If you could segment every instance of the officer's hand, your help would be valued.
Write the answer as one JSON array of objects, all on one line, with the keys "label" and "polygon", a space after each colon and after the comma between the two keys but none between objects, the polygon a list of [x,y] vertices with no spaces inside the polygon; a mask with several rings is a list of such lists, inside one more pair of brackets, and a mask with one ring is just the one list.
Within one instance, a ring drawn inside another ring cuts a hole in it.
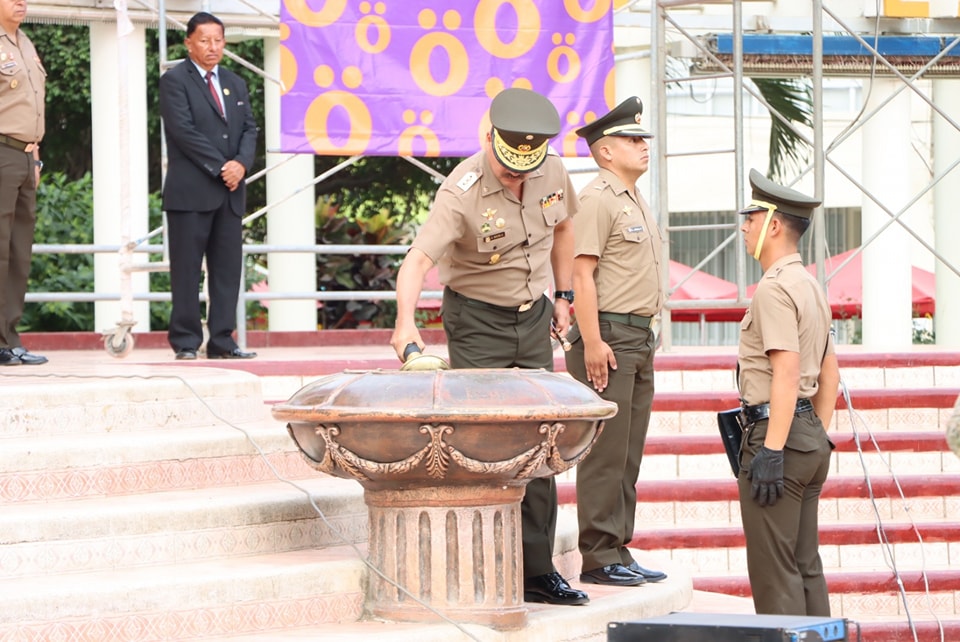
[{"label": "officer's hand", "polygon": [[597,344],[588,346],[585,345],[584,358],[587,379],[599,393],[607,387],[608,383],[609,370],[616,370],[617,366],[616,359],[612,350],[607,343],[602,341]]},{"label": "officer's hand", "polygon": [[411,343],[417,344],[421,353],[425,348],[425,344],[420,335],[419,331],[414,327],[407,330],[398,326],[392,334],[390,342],[401,362],[405,362],[404,352],[407,346]]},{"label": "officer's hand", "polygon": [[783,494],[783,450],[770,450],[763,445],[752,461],[749,468],[748,477],[752,482],[752,497],[761,506],[773,506]]}]

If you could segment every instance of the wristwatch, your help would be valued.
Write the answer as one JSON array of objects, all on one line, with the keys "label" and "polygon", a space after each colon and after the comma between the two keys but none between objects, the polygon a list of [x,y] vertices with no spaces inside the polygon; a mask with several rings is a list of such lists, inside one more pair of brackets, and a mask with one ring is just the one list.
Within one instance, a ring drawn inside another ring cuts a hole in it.
[{"label": "wristwatch", "polygon": [[42,160],[35,160],[34,162],[36,167],[41,170],[42,170],[44,164]]},{"label": "wristwatch", "polygon": [[574,290],[557,290],[554,294],[554,299],[563,299],[567,301],[572,305],[574,301]]}]

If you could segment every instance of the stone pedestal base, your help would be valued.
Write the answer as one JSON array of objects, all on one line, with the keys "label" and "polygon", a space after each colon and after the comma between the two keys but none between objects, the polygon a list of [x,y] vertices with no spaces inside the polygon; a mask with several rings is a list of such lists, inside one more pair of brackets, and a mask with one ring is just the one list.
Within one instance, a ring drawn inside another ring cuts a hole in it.
[{"label": "stone pedestal base", "polygon": [[365,490],[365,500],[369,508],[369,559],[391,582],[370,571],[366,604],[373,615],[389,620],[422,622],[441,619],[432,609],[457,622],[481,624],[498,629],[515,629],[525,627],[527,615],[523,602],[523,578],[520,507],[524,486],[470,486],[426,487],[405,490]]}]

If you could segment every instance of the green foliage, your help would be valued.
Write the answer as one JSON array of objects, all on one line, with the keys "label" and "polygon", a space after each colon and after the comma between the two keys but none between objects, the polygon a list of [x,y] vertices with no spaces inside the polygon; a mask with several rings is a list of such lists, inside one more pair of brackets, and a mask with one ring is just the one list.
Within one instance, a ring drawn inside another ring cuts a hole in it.
[{"label": "green foliage", "polygon": [[[376,213],[367,212],[365,217],[342,216],[339,206],[330,199],[321,198],[318,202],[316,212],[317,244],[353,245],[384,245],[409,244],[415,232],[412,221],[385,208]],[[396,286],[396,274],[403,256],[379,254],[318,254],[318,291],[394,290]],[[361,324],[377,327],[393,327],[396,315],[395,301],[325,301],[321,310],[323,328],[354,328]]]},{"label": "green foliage", "polygon": [[[785,79],[751,78],[769,106],[789,121],[809,128],[813,126],[811,86],[807,79]],[[806,164],[810,150],[806,144],[794,131],[778,118],[771,113],[771,132],[769,144],[769,163],[767,175],[773,180],[784,182],[787,178],[789,168],[800,169]]]},{"label": "green foliage", "polygon": [[92,170],[91,143],[92,139],[89,30],[86,26],[50,24],[26,24],[23,28],[33,42],[47,71],[46,88],[46,132],[41,149],[45,164],[45,174],[59,171],[64,173],[71,179],[80,179]]},{"label": "green foliage", "polygon": [[[40,244],[88,244],[93,242],[93,223],[92,180],[88,173],[79,180],[71,180],[63,173],[45,174],[38,189],[37,221],[34,242]],[[35,254],[32,258],[30,281],[31,290],[46,292],[93,292],[93,256],[88,254]],[[44,302],[26,304],[20,327],[21,331],[88,331],[94,329],[93,303]]]}]

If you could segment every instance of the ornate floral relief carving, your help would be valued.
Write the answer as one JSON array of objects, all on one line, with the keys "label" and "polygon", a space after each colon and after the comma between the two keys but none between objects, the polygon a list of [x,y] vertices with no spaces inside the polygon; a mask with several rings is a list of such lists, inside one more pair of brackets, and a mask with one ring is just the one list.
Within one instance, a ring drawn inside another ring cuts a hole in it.
[{"label": "ornate floral relief carving", "polygon": [[[539,444],[509,459],[500,461],[483,461],[472,458],[445,442],[444,437],[453,434],[457,428],[449,424],[420,426],[419,433],[429,436],[429,443],[413,454],[397,462],[377,462],[366,459],[339,444],[337,438],[342,433],[338,426],[317,425],[314,432],[324,440],[325,450],[322,461],[313,463],[322,471],[332,473],[339,469],[360,481],[369,481],[372,477],[381,477],[408,473],[425,461],[427,474],[434,479],[444,479],[449,472],[451,460],[468,472],[485,475],[504,475],[516,469],[515,479],[531,478],[544,464],[555,473],[561,473],[576,465],[585,456],[586,450],[569,461],[563,458],[557,446],[557,440],[566,428],[562,422],[542,423],[537,431],[545,437]],[[602,422],[598,427],[598,436],[603,427]]]}]

